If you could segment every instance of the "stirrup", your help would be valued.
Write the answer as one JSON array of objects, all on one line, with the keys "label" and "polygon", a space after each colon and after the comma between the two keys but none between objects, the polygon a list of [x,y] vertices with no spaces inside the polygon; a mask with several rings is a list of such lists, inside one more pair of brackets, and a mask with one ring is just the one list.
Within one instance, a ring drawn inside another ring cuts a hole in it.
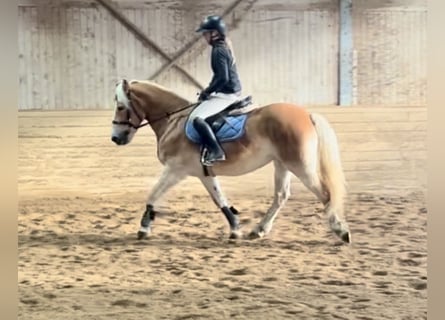
[{"label": "stirrup", "polygon": [[207,148],[203,148],[201,154],[201,158],[200,160],[202,165],[207,166],[213,166],[214,163],[218,161],[225,161],[226,159],[226,157],[224,153],[223,152],[222,158],[217,159],[213,160],[210,160],[206,157],[208,157],[209,152]]}]

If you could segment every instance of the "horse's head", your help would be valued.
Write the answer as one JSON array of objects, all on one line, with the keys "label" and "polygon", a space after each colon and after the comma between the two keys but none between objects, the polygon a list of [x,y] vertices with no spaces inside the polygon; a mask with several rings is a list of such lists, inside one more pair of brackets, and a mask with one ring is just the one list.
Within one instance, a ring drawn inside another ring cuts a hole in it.
[{"label": "horse's head", "polygon": [[112,130],[111,140],[118,145],[125,145],[129,143],[145,118],[141,106],[139,105],[140,101],[133,95],[130,89],[130,86],[127,80],[123,79],[116,85],[115,96],[116,104]]}]

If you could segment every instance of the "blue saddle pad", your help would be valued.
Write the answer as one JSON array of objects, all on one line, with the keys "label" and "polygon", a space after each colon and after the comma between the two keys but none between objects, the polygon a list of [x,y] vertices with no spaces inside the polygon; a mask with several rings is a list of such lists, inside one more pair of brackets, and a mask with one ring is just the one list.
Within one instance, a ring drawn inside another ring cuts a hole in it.
[{"label": "blue saddle pad", "polygon": [[[247,114],[241,114],[243,115],[231,116],[225,116],[226,121],[222,126],[215,134],[218,139],[221,143],[224,142],[233,141],[241,137],[244,133],[245,123],[247,118]],[[185,132],[187,137],[192,141],[199,144],[201,143],[201,139],[198,133],[193,126],[192,122],[187,121],[185,127]]]}]

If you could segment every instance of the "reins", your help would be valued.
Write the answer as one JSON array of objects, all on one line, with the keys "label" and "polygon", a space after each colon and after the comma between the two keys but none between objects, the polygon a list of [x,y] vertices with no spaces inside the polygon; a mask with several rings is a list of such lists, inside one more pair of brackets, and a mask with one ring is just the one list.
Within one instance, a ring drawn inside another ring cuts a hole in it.
[{"label": "reins", "polygon": [[141,126],[143,126],[156,122],[165,118],[167,118],[167,119],[172,115],[188,109],[198,104],[198,102],[194,102],[194,103],[189,104],[184,107],[183,107],[179,109],[171,112],[166,112],[164,116],[157,118],[153,120],[148,121]]},{"label": "reins", "polygon": [[[144,119],[141,117],[134,107],[132,102],[129,98],[129,103],[130,109],[128,109],[127,110],[127,120],[125,121],[117,121],[113,120],[112,122],[113,124],[122,125],[127,125],[137,130],[138,129],[166,118],[168,119],[171,115],[175,114],[190,108],[198,104],[198,102],[195,102],[187,105],[177,110],[175,110],[171,112],[167,112],[162,116],[158,118],[152,120],[148,120],[144,123],[142,123]],[[131,119],[130,108],[136,115],[141,123],[140,125],[136,126],[132,123],[131,124]]]}]

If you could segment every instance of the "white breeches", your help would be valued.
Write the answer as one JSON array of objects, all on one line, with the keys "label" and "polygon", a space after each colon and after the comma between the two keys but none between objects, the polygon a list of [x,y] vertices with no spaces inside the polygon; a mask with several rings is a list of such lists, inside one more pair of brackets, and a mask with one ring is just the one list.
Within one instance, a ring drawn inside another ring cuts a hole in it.
[{"label": "white breeches", "polygon": [[189,119],[192,120],[197,117],[205,119],[222,111],[232,103],[239,99],[239,94],[212,93],[207,100],[202,101],[191,113]]}]

